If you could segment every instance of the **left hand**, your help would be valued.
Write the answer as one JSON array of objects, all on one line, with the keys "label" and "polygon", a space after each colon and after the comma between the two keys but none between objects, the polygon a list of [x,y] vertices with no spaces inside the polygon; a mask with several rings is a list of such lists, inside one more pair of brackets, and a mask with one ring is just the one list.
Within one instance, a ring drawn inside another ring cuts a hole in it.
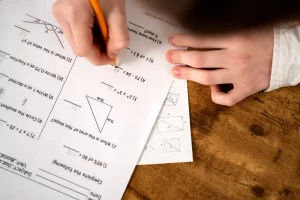
[{"label": "left hand", "polygon": [[[270,84],[273,52],[274,35],[272,27],[219,36],[215,35],[209,36],[186,34],[175,34],[169,38],[169,43],[176,47],[209,48],[220,50],[201,51],[173,50],[167,51],[166,58],[171,64],[183,64],[187,66],[175,66],[172,71],[174,77],[181,79],[185,79],[197,82],[204,85],[210,85],[211,91],[211,97],[214,102],[222,105],[231,106],[251,95],[268,88]],[[221,92],[219,84],[233,84],[234,88],[227,93]]]}]

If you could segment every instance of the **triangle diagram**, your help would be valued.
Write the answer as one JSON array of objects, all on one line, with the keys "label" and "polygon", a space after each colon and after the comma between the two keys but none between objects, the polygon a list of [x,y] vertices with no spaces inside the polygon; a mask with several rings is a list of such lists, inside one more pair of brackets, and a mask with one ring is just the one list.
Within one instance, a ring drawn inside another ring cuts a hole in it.
[{"label": "triangle diagram", "polygon": [[169,132],[180,131],[184,130],[182,117],[162,117],[158,119],[157,128],[157,132],[162,133]]},{"label": "triangle diagram", "polygon": [[180,152],[180,142],[178,138],[174,138],[176,139],[168,139],[164,141],[165,152],[167,153],[170,152]]},{"label": "triangle diagram", "polygon": [[89,104],[90,108],[96,123],[99,131],[101,133],[104,127],[108,117],[111,111],[112,107],[112,106],[109,105],[104,103],[104,102],[98,100],[87,96],[87,100]]}]

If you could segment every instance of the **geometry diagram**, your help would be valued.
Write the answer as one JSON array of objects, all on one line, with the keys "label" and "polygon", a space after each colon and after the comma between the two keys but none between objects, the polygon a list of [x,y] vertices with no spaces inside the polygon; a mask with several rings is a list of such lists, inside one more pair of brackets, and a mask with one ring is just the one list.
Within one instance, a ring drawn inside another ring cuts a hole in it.
[{"label": "geometry diagram", "polygon": [[63,33],[62,29],[56,26],[42,20],[27,14],[26,14],[30,19],[30,21],[24,21],[22,22],[34,24],[41,25],[45,26],[45,33],[51,33],[56,36],[57,39],[62,47],[63,49],[64,47],[62,43],[60,38],[63,34]]},{"label": "geometry diagram", "polygon": [[164,145],[165,151],[166,153],[173,152],[180,152],[180,142],[178,138],[173,138],[175,139],[165,139],[164,141]]},{"label": "geometry diagram", "polygon": [[178,131],[183,131],[184,129],[184,125],[183,118],[180,116],[173,116],[171,117],[162,117],[158,118],[157,125],[157,131],[158,133],[162,133]]},{"label": "geometry diagram", "polygon": [[179,96],[179,94],[169,93],[168,92],[167,98],[165,100],[165,106],[173,106],[177,104],[179,99],[180,94]]},{"label": "geometry diagram", "polygon": [[93,98],[88,96],[86,96],[88,102],[92,113],[98,128],[99,132],[101,133],[105,125],[109,115],[112,109],[112,106],[104,103],[104,102]]}]

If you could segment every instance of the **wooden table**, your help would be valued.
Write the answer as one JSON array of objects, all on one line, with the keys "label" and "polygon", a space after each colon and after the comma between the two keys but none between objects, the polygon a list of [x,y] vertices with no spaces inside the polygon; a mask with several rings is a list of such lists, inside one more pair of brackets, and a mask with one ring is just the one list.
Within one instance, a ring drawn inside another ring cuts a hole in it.
[{"label": "wooden table", "polygon": [[123,200],[189,200],[212,199],[231,200],[240,199],[244,200],[253,199],[300,199],[300,86],[281,89],[268,93],[260,93],[247,99],[232,107],[227,107],[216,105],[211,101],[209,88],[189,82],[189,92],[194,162],[190,163],[160,165],[138,166],[124,195]]}]

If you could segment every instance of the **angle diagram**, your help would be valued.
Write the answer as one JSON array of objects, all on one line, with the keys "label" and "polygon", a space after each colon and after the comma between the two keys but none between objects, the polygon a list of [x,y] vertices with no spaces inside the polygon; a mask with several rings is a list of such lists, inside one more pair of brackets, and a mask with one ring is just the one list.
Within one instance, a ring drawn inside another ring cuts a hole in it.
[{"label": "angle diagram", "polygon": [[45,26],[45,31],[46,29],[45,33],[50,33],[54,34],[62,47],[63,49],[64,47],[61,41],[61,38],[60,38],[63,34],[63,33],[62,29],[56,26],[42,20],[27,14],[25,15],[31,18],[27,21],[22,21],[25,23],[27,23],[41,25]]}]

